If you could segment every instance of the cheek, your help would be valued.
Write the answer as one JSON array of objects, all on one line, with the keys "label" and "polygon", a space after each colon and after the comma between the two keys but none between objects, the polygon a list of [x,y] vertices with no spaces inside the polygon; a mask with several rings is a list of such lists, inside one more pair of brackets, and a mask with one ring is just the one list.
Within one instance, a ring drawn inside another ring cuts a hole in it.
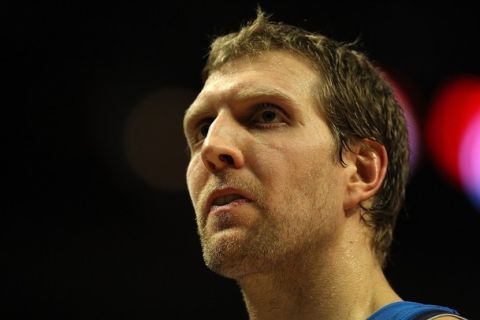
[{"label": "cheek", "polygon": [[187,168],[186,177],[188,190],[194,206],[201,190],[202,180],[202,172],[205,170],[202,170],[202,165],[203,165],[198,156],[191,159]]},{"label": "cheek", "polygon": [[[298,141],[291,141],[291,143],[285,143],[280,140],[267,146],[263,145],[261,150],[256,152],[253,150],[255,157],[252,157],[252,169],[257,170],[260,177],[266,180],[280,180],[285,179],[284,183],[288,185],[290,180],[306,179],[315,171],[317,176],[319,172],[325,171],[324,169],[333,165],[333,163],[330,150],[321,146],[307,143],[300,144]],[[308,179],[303,181],[308,182]]]},{"label": "cheek", "polygon": [[306,143],[298,143],[299,139],[294,143],[281,143],[279,138],[275,143],[270,144],[260,152],[256,152],[256,156],[252,168],[257,171],[255,173],[268,189],[274,192],[269,192],[269,196],[277,202],[283,203],[295,200],[303,202],[296,204],[301,206],[308,205],[304,202],[323,200],[321,202],[329,201],[325,198],[337,197],[337,192],[342,180],[340,164],[336,163],[332,151],[331,145],[318,143],[314,145],[307,140],[302,140]]}]

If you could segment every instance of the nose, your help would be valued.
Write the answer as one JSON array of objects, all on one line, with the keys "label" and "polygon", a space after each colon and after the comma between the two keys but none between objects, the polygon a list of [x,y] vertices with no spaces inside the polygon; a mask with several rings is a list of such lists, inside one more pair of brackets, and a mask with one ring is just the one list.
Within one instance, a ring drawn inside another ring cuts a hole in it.
[{"label": "nose", "polygon": [[214,173],[227,168],[239,169],[244,166],[245,161],[240,144],[241,129],[238,123],[237,123],[232,119],[219,115],[212,123],[209,128],[207,135],[203,143],[201,152],[202,160],[206,168],[213,173]]}]

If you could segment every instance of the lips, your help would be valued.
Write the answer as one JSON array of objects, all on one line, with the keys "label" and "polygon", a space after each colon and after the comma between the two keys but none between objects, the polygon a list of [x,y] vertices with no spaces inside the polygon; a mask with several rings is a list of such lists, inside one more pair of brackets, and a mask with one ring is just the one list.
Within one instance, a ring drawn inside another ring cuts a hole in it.
[{"label": "lips", "polygon": [[227,194],[229,195],[222,196],[217,198],[213,201],[212,206],[220,206],[225,205],[237,200],[241,199],[245,199],[244,197],[238,194]]},{"label": "lips", "polygon": [[212,192],[208,198],[206,210],[208,214],[213,208],[217,207],[226,206],[233,203],[246,202],[252,202],[252,197],[245,192],[239,189],[233,188],[221,188],[223,189],[218,189]]}]

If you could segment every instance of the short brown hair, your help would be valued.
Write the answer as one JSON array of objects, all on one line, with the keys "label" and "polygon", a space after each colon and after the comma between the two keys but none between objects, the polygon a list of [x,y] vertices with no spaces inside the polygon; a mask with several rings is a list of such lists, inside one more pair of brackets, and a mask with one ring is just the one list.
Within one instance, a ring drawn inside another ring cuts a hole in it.
[{"label": "short brown hair", "polygon": [[372,246],[380,262],[384,265],[392,241],[395,224],[404,199],[409,167],[408,135],[403,111],[397,102],[388,83],[368,58],[363,54],[353,49],[353,45],[338,42],[316,33],[309,32],[297,27],[270,21],[262,10],[258,8],[256,19],[237,32],[218,37],[212,42],[207,62],[203,71],[204,81],[208,78],[209,74],[229,62],[245,56],[254,56],[266,51],[277,50],[286,50],[307,59],[318,72],[321,83],[318,90],[320,104],[337,144],[338,160],[343,163],[342,154],[351,147],[353,143],[365,139],[371,139],[384,145],[387,151],[389,161],[386,176],[381,188],[375,197],[371,208],[364,208],[366,215],[364,220],[373,230]]}]

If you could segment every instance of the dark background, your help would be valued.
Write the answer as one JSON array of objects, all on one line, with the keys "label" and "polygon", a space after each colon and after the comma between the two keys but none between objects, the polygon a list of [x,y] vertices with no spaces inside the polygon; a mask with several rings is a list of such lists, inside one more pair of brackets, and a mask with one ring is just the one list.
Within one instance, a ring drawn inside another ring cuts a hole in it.
[{"label": "dark background", "polygon": [[[95,319],[121,318],[138,319],[183,319],[195,316],[216,319],[245,319],[246,315],[239,291],[234,283],[212,274],[203,265],[190,201],[183,182],[186,159],[179,121],[193,94],[201,88],[200,72],[211,36],[234,30],[255,15],[256,2],[246,1],[241,4],[197,3],[178,1],[174,4],[157,2],[151,5],[90,5],[4,4],[1,14],[3,46],[1,55],[4,83],[3,119],[4,137],[4,204],[1,226],[2,265],[0,313],[6,313],[2,318]],[[260,2],[264,10],[274,14],[273,19],[321,32],[342,41],[353,41],[359,36],[369,57],[399,76],[411,97],[422,131],[434,96],[443,83],[459,74],[480,75],[479,25],[478,10],[457,2],[424,6],[387,2],[363,4],[337,1],[307,4]],[[480,230],[480,212],[475,210],[461,189],[450,184],[435,166],[423,145],[420,161],[410,181],[405,215],[400,218],[387,275],[403,299],[451,306],[472,319],[480,318],[477,289],[479,285],[478,239]],[[144,118],[132,116],[135,109],[148,111]],[[152,131],[138,133],[149,118]],[[156,112],[138,107],[149,103],[157,106]]]}]

